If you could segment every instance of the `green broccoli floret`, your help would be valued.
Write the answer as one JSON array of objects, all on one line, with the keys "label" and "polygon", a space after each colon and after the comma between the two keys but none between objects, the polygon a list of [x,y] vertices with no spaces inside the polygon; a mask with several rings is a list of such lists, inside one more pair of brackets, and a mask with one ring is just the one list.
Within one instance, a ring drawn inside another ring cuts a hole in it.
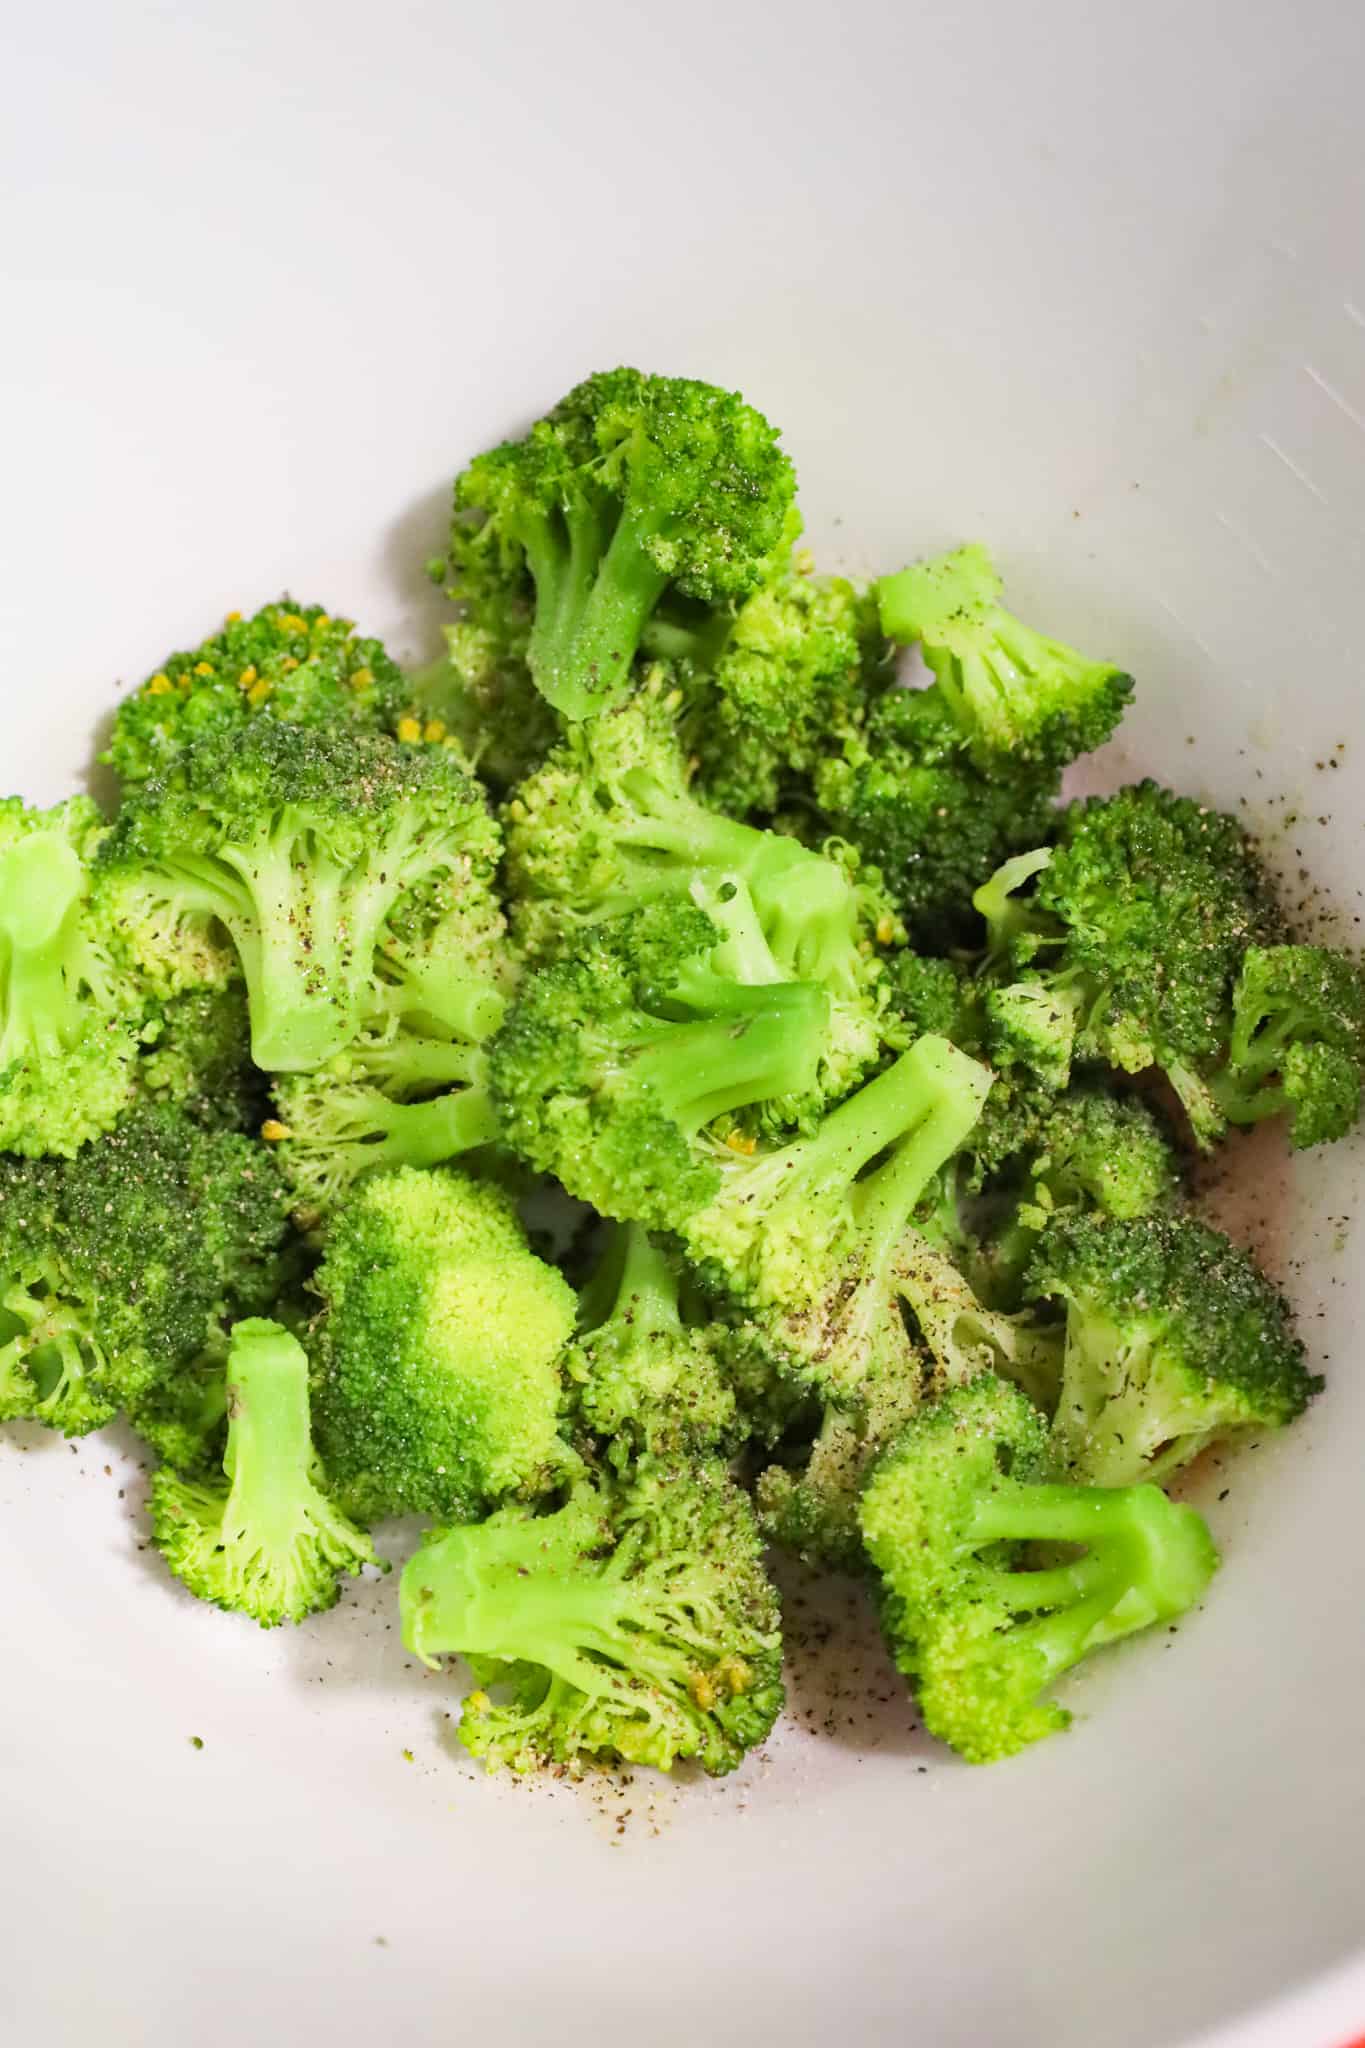
[{"label": "green broccoli floret", "polygon": [[47,811],[28,810],[17,798],[0,800],[0,1149],[35,1156],[70,1156],[96,1134],[111,1127],[134,1097],[136,1059],[146,994],[115,955],[108,920],[91,890],[89,870],[105,828],[93,803],[77,796]]},{"label": "green broccoli floret", "polygon": [[233,736],[258,715],[315,728],[349,725],[372,732],[393,731],[410,700],[410,687],[379,641],[357,636],[350,621],[333,617],[318,606],[295,606],[288,598],[267,605],[248,619],[231,613],[220,631],[194,650],[173,654],[138,691],[119,706],[105,759],[130,786],[164,774],[178,748],[211,734]]},{"label": "green broccoli floret", "polygon": [[829,1028],[829,1002],[821,988],[801,983],[746,987],[716,969],[711,959],[724,935],[691,903],[664,902],[586,935],[580,955],[529,975],[488,1052],[490,1080],[504,1139],[523,1158],[605,1214],[668,1229],[708,1199],[720,1185],[722,1148],[708,1126],[728,1113],[778,1097],[798,1096],[815,1088]]},{"label": "green broccoli floret", "polygon": [[120,886],[123,921],[173,932],[225,926],[240,958],[251,1012],[253,1058],[266,1071],[312,1071],[355,1039],[376,996],[376,957],[385,945],[387,923],[399,904],[429,907],[433,922],[445,907],[445,891],[490,877],[497,858],[497,833],[478,790],[447,752],[341,730],[317,731],[259,718],[239,732],[214,733],[177,755],[169,775],[133,791],[99,854],[102,865]]},{"label": "green broccoli floret", "polygon": [[[1057,847],[1002,873],[978,899],[991,931],[992,978],[1053,995],[1074,1031],[1075,1054],[1133,1073],[1160,1066],[1180,1096],[1197,1140],[1206,1144],[1222,1132],[1223,1118],[1209,1087],[1206,1071],[1221,1058],[1231,1030],[1233,989],[1247,950],[1275,938],[1279,922],[1261,866],[1237,821],[1149,782],[1069,806],[1059,817]],[[1032,896],[1019,893],[1036,874]]]},{"label": "green broccoli floret", "polygon": [[269,1092],[266,1080],[251,1060],[249,1014],[244,990],[240,986],[192,991],[158,1005],[141,1031],[144,1050],[136,1072],[140,1089],[152,1098],[178,1106],[194,1121],[208,1127],[256,1133],[269,1110]]},{"label": "green broccoli floret", "polygon": [[183,1372],[193,1373],[227,1315],[260,1309],[271,1300],[279,1281],[277,1255],[287,1229],[286,1199],[267,1155],[236,1133],[201,1129],[174,1109],[149,1106],[133,1110],[113,1131],[89,1143],[71,1161],[0,1159],[0,1419],[31,1417],[75,1436],[100,1425],[125,1406],[136,1423],[144,1407],[157,1406]]},{"label": "green broccoli floret", "polygon": [[725,1158],[716,1193],[676,1225],[706,1279],[750,1309],[792,1319],[788,1340],[796,1348],[798,1324],[811,1326],[799,1346],[804,1356],[820,1355],[831,1378],[835,1348],[861,1361],[866,1351],[865,1317],[878,1328],[887,1328],[883,1276],[913,1210],[943,1165],[962,1145],[979,1117],[990,1083],[990,1073],[941,1038],[926,1036],[825,1118],[815,1132],[775,1151]]},{"label": "green broccoli floret", "polygon": [[1026,1299],[1059,1301],[1066,1309],[1066,1346],[1053,1434],[1057,1454],[1078,1478],[1107,1486],[1166,1479],[1217,1439],[1285,1425],[1299,1415],[1321,1383],[1307,1372],[1287,1303],[1244,1250],[1193,1217],[1161,1215],[1124,1219],[1067,1214],[1049,1225],[1023,1278]]},{"label": "green broccoli floret", "polygon": [[746,595],[763,579],[790,530],[794,475],[771,426],[739,397],[703,383],[618,369],[585,379],[524,437],[480,455],[457,480],[451,549],[454,587],[486,588],[490,573],[499,573],[517,594],[525,570],[534,584],[534,606],[526,658],[539,691],[565,718],[583,719],[609,706],[626,686],[645,625],[669,590],[714,606]]},{"label": "green broccoli floret", "polygon": [[944,698],[979,764],[986,769],[1001,755],[1058,768],[1103,744],[1115,730],[1132,696],[1132,679],[1110,663],[1096,662],[1022,624],[999,604],[1001,583],[985,547],[974,544],[884,578],[877,587],[883,629],[893,640],[918,644]]},{"label": "green broccoli floret", "polygon": [[340,1598],[340,1577],[378,1562],[371,1541],[326,1494],[310,1435],[308,1359],[298,1340],[278,1323],[253,1318],[234,1326],[226,1367],[228,1425],[222,1477],[212,1481],[188,1480],[164,1465],[154,1476],[148,1501],[154,1539],[174,1575],[198,1598],[271,1627],[331,1608]]},{"label": "green broccoli floret", "polygon": [[685,751],[696,763],[696,788],[707,803],[735,817],[776,812],[787,794],[802,787],[823,758],[862,731],[870,701],[891,681],[891,671],[872,593],[842,578],[813,576],[784,568],[749,596],[734,615],[703,610],[694,630],[656,617],[644,634],[646,651],[667,656],[687,700],[679,716]]},{"label": "green broccoli floret", "polygon": [[776,1460],[758,1474],[755,1501],[764,1535],[816,1567],[856,1575],[867,1569],[857,1511],[868,1470],[919,1407],[931,1375],[928,1361],[907,1341],[901,1370],[882,1371],[869,1377],[855,1398],[817,1404],[814,1434],[798,1425],[778,1447]]},{"label": "green broccoli floret", "polygon": [[[1192,1508],[1174,1505],[1153,1485],[1105,1488],[1058,1484],[1048,1477],[1046,1425],[1022,1394],[989,1373],[925,1406],[876,1466],[863,1495],[859,1517],[869,1557],[881,1578],[883,1627],[898,1667],[914,1682],[926,1727],[974,1764],[1000,1760],[1069,1724],[1070,1714],[1048,1695],[1058,1678],[1093,1651],[1145,1627],[1175,1619],[1201,1600],[1219,1561],[1207,1528]],[[1019,1568],[1020,1546],[1037,1543],[1080,1551],[1067,1562]]]},{"label": "green broccoli floret", "polygon": [[734,1441],[737,1431],[735,1396],[724,1370],[724,1333],[720,1326],[685,1320],[681,1275],[674,1261],[638,1224],[618,1227],[581,1297],[579,1334],[565,1355],[564,1368],[574,1419],[602,1443],[605,1460],[625,1473],[642,1457],[694,1457]]},{"label": "green broccoli floret", "polygon": [[[676,1761],[695,1758],[710,1775],[729,1772],[767,1735],[783,1705],[778,1600],[763,1571],[760,1539],[749,1501],[717,1462],[692,1467],[648,1464],[629,1481],[580,1485],[554,1515],[506,1507],[477,1527],[434,1532],[403,1569],[401,1596],[404,1646],[431,1664],[442,1655],[466,1656],[482,1684],[464,1701],[460,1740],[490,1767],[580,1766],[590,1758],[670,1769]],[[503,1678],[511,1699],[495,1705],[486,1690]]]},{"label": "green broccoli floret", "polygon": [[1248,947],[1233,995],[1232,1028],[1225,1062],[1209,1081],[1219,1111],[1233,1124],[1251,1124],[1288,1111],[1291,1145],[1303,1148],[1344,1137],[1358,1120],[1365,1053],[1365,987],[1358,964],[1344,953],[1311,944]]},{"label": "green broccoli floret", "polygon": [[824,812],[879,871],[916,944],[942,949],[969,938],[974,926],[970,905],[975,888],[1007,855],[1043,840],[1051,829],[1057,772],[1014,756],[995,762],[988,774],[976,765],[939,689],[889,690],[871,709],[864,733],[817,766],[814,793]]},{"label": "green broccoli floret", "polygon": [[782,834],[763,831],[709,811],[691,793],[669,701],[647,686],[637,696],[584,727],[574,728],[538,773],[521,786],[507,808],[507,880],[514,903],[514,930],[533,957],[571,950],[584,928],[660,897],[688,897],[699,872],[738,877],[747,884],[767,943],[786,977],[821,982],[834,993],[855,997],[865,988],[872,970],[861,927],[859,893],[845,868]]},{"label": "green broccoli floret", "polygon": [[296,1220],[309,1231],[329,1215],[363,1174],[398,1166],[435,1167],[497,1140],[498,1118],[485,1082],[486,1058],[480,1048],[430,1041],[417,1058],[429,1078],[440,1072],[445,1091],[419,1100],[398,1099],[371,1080],[363,1041],[312,1076],[284,1076],[275,1087],[276,1116],[262,1126],[296,1202]]},{"label": "green broccoli floret", "polygon": [[557,1361],[575,1326],[575,1297],[561,1275],[532,1254],[508,1195],[451,1169],[401,1168],[365,1177],[332,1220],[314,1285],[326,1308],[318,1328],[315,1424],[326,1470],[363,1520],[416,1511],[465,1520],[511,1492],[544,1490],[573,1460],[556,1436],[561,1387]]}]

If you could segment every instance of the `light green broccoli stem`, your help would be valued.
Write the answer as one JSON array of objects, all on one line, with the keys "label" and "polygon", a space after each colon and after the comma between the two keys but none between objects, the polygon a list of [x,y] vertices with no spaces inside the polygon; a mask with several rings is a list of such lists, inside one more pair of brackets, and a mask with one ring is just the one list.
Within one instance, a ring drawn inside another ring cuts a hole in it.
[{"label": "light green broccoli stem", "polygon": [[1036,910],[1030,902],[1015,902],[1015,893],[1052,862],[1052,849],[1043,847],[1007,859],[973,894],[973,907],[986,922],[988,935],[985,965],[989,965],[1004,956],[1017,936],[1030,928]]},{"label": "light green broccoli stem", "polygon": [[19,840],[0,859],[0,993],[4,997],[0,1023],[0,1066],[24,1059],[51,1059],[70,1049],[80,1038],[82,1027],[78,996],[67,975],[84,882],[80,857],[64,839],[52,834],[36,833]]},{"label": "light green broccoli stem", "polygon": [[584,1333],[590,1335],[609,1322],[629,1319],[632,1335],[647,1340],[657,1334],[681,1337],[685,1331],[680,1310],[677,1274],[671,1261],[642,1225],[630,1223],[615,1228],[608,1252],[583,1292],[580,1321]]},{"label": "light green broccoli stem", "polygon": [[627,1070],[632,1084],[653,1090],[668,1115],[690,1136],[717,1117],[755,1102],[802,1092],[813,1085],[828,1024],[828,999],[818,987],[790,983],[756,990],[731,989],[723,1015],[692,1021],[657,1025],[653,1034],[630,1046]]},{"label": "light green broccoli stem", "polygon": [[537,687],[555,709],[571,720],[582,720],[608,707],[626,680],[645,624],[670,580],[651,555],[649,543],[657,534],[628,498],[609,539],[600,509],[584,496],[564,510],[566,536],[561,536],[551,515],[522,513],[517,526],[536,587],[535,615],[527,656]]},{"label": "light green broccoli stem", "polygon": [[403,958],[396,963],[399,980],[379,984],[379,1002],[386,1014],[405,1019],[416,1028],[454,1036],[476,1044],[484,1042],[498,1029],[506,1009],[506,998],[490,981],[441,959]]}]

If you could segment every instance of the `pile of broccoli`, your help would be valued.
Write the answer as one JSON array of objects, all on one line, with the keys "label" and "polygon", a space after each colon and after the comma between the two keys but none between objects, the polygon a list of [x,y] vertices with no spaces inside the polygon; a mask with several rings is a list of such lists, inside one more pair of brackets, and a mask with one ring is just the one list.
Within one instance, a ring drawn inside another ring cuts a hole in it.
[{"label": "pile of broccoli", "polygon": [[[1317,1390],[1284,1298],[1248,1255],[1196,1215],[1191,1166],[1239,1127],[1278,1118],[1292,1148],[1342,1139],[1357,1121],[1365,1059],[1365,988],[1355,959],[1295,936],[1255,848],[1236,820],[1149,781],[1068,803],[1063,771],[1111,737],[1133,692],[1129,676],[1021,623],[979,545],[865,584],[819,574],[797,544],[793,470],[772,427],[734,393],[623,369],[588,378],[525,434],[480,456],[456,479],[449,554],[430,567],[454,604],[445,657],[413,676],[341,618],[285,598],[169,659],[119,707],[108,751],[120,805],[0,803],[0,1413],[78,1435],[123,1415],[156,1458],[148,1508],[156,1548],[189,1593],[268,1627],[334,1606],[347,1576],[380,1566],[371,1528],[400,1515],[428,1524],[400,1575],[403,1642],[427,1663],[464,1659],[463,1743],[489,1764],[579,1771],[591,1761],[728,1771],[767,1736],[784,1703],[776,1551],[866,1582],[928,1728],[972,1762],[1002,1759],[1068,1722],[1057,1682],[1090,1652],[1191,1609],[1219,1562],[1204,1522],[1165,1490],[1203,1450],[1289,1423]],[[529,1224],[550,1188],[584,1207],[558,1256]],[[896,649],[918,648],[928,682],[897,677]]]}]

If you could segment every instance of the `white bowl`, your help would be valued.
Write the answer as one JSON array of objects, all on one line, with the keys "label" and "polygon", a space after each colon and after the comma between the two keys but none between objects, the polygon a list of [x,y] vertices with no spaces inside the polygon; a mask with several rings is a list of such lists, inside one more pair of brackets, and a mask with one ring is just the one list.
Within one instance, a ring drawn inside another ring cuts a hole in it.
[{"label": "white bowl", "polygon": [[[1356,925],[1362,818],[1360,601],[1365,543],[1365,272],[1358,101],[1365,23],[1358,1],[1036,0],[1029,6],[527,4],[513,9],[249,0],[133,10],[79,0],[10,25],[4,321],[0,333],[5,784],[50,799],[79,779],[119,684],[281,587],[350,611],[408,652],[430,643],[437,611],[422,574],[458,463],[593,368],[623,359],[736,383],[787,429],[813,537],[829,559],[880,566],[969,534],[991,539],[1027,614],[1136,668],[1141,697],[1107,772],[1152,771],[1248,812]],[[402,1659],[390,1582],[296,1633],[265,1636],[189,1602],[141,1552],[137,1472],[118,1437],[67,1445],[18,1431],[0,1443],[1,2015],[14,2042],[381,2041],[919,2043],[1144,2048],[1199,2038],[1331,2048],[1365,2023],[1361,1872],[1365,1425],[1354,1145],[1288,1165],[1277,1143],[1251,1153],[1245,1221],[1298,1299],[1332,1384],[1304,1426],[1216,1476],[1209,1509],[1227,1561],[1206,1610],[1169,1637],[1135,1644],[1071,1687],[1074,1731],[1007,1766],[971,1772],[912,1735],[906,1706],[863,1710],[874,1650],[849,1652],[843,1697],[809,1670],[766,1757],[720,1787],[637,1783],[618,1797],[485,1781],[448,1748],[452,1687]]]}]

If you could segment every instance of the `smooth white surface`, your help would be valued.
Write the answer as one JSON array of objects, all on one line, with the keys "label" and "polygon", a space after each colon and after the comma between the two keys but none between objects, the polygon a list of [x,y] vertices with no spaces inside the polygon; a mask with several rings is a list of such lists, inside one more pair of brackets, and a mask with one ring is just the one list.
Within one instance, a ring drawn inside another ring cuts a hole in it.
[{"label": "smooth white surface", "polygon": [[[786,428],[816,543],[866,567],[976,532],[995,543],[1021,609],[1132,664],[1142,693],[1115,769],[1150,769],[1253,811],[1354,917],[1363,840],[1359,603],[1365,559],[1365,243],[1358,105],[1365,25],[1360,5],[1035,0],[1033,5],[645,5],[75,4],[11,23],[4,74],[0,734],[4,784],[53,797],[82,771],[97,718],[168,650],[288,585],[421,649],[435,627],[419,564],[440,538],[448,479],[468,452],[526,419],[586,370],[621,358],[736,383]],[[1013,1765],[975,1774],[928,1751],[896,1705],[871,1722],[813,1677],[801,1697],[833,1737],[794,1726],[738,1782],[623,1794],[604,1814],[569,1789],[516,1789],[478,1779],[441,1746],[444,1685],[403,1665],[388,1584],[292,1636],[266,1638],[182,1599],[137,1549],[136,1491],[116,1445],[0,1441],[0,2030],[26,2044],[445,2041],[894,2043],[1001,2048],[1161,2048],[1216,2028],[1217,2048],[1332,2048],[1365,2023],[1361,1970],[1303,1989],[1365,1942],[1360,1318],[1356,1146],[1289,1170],[1258,1146],[1250,1222],[1300,1299],[1333,1385],[1305,1427],[1214,1481],[1226,1567],[1203,1616],[1080,1681],[1075,1732]]]}]

